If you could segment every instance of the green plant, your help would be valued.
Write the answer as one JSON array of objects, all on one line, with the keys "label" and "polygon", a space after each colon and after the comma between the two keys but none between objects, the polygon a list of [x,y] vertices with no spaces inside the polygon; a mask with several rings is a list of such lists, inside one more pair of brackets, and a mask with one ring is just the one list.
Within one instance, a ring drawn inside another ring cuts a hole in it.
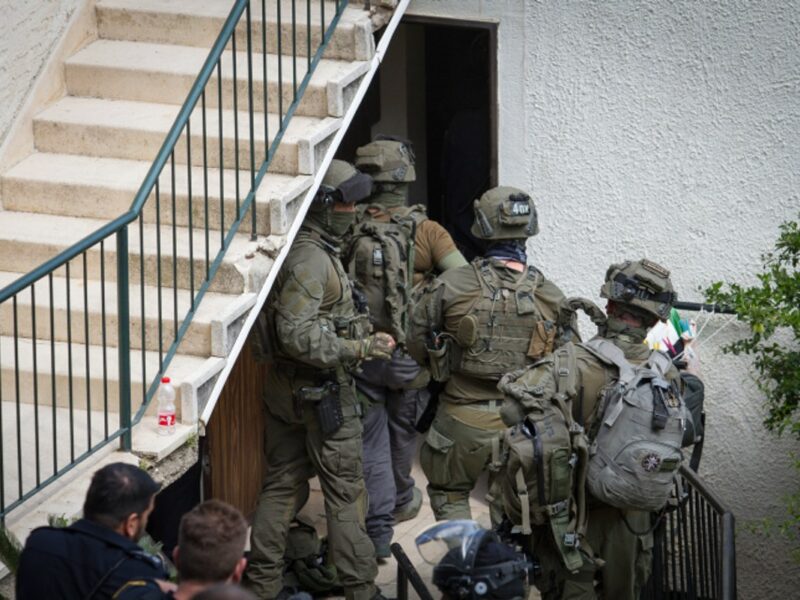
[{"label": "green plant", "polygon": [[[778,436],[787,432],[800,441],[800,270],[800,226],[796,220],[781,223],[779,236],[773,251],[762,256],[763,270],[757,275],[758,283],[751,286],[730,283],[716,282],[706,289],[706,301],[731,307],[736,313],[739,320],[749,325],[750,334],[723,347],[723,351],[731,354],[752,356],[758,386],[765,396],[766,414],[763,425]],[[785,521],[776,525],[767,524],[766,529],[777,529],[795,542],[794,558],[800,559],[800,489],[786,497],[787,517]],[[793,456],[794,467],[800,472],[800,460]]]},{"label": "green plant", "polygon": [[48,514],[47,517],[48,526],[56,528],[63,528],[69,526],[77,520],[76,518],[69,518],[64,514]]}]

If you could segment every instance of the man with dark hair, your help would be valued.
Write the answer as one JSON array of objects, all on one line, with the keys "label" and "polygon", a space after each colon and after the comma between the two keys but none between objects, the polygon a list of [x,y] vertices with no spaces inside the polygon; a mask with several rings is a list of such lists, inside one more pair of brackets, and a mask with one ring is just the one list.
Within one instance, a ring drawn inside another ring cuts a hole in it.
[{"label": "man with dark hair", "polygon": [[225,502],[213,499],[201,503],[181,518],[177,544],[172,556],[178,571],[179,583],[177,590],[165,593],[156,581],[144,579],[132,580],[115,596],[115,600],[158,600],[170,598],[177,600],[188,600],[217,583],[237,583],[241,580],[247,561],[244,556],[248,525],[240,511]]},{"label": "man with dark hair", "polygon": [[94,474],[84,503],[84,517],[67,528],[42,527],[33,531],[28,538],[20,558],[16,584],[16,596],[21,600],[72,598],[93,599],[110,598],[128,581],[134,578],[146,577],[155,580],[167,580],[167,574],[159,558],[146,553],[137,543],[145,530],[148,518],[154,507],[155,495],[161,486],[142,470],[126,463],[113,463],[102,468]]}]

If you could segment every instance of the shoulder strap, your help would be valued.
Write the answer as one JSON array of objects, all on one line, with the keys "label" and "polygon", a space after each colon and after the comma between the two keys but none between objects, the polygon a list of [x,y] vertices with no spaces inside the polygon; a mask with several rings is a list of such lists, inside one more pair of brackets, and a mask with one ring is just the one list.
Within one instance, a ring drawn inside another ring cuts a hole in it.
[{"label": "shoulder strap", "polygon": [[612,364],[619,369],[619,381],[624,384],[629,384],[636,376],[635,370],[625,357],[624,352],[610,341],[597,337],[581,345],[593,354],[608,364]]},{"label": "shoulder strap", "polygon": [[665,353],[655,350],[650,355],[647,361],[647,365],[657,371],[663,376],[668,372],[672,365],[672,361]]}]

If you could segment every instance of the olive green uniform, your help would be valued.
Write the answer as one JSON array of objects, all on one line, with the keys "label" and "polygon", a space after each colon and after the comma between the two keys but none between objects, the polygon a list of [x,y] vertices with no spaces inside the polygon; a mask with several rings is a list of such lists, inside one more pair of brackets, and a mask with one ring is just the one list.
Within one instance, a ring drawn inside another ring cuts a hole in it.
[{"label": "olive green uniform", "polygon": [[[640,588],[649,577],[653,542],[653,537],[650,531],[650,513],[643,511],[621,510],[589,497],[588,527],[584,544],[606,563],[601,570],[603,582],[602,597],[608,600],[638,600]],[[585,558],[583,567],[577,574],[571,574],[566,571],[552,540],[551,530],[546,525],[535,529],[532,536],[532,552],[542,565],[541,577],[535,582],[545,600],[555,599],[588,600],[596,598],[594,580],[598,568],[592,560]],[[596,355],[577,345],[575,349],[577,372],[576,389],[583,391],[579,397],[571,398],[574,419],[590,432],[596,417],[595,411],[605,392],[618,378],[617,368],[601,361]],[[643,364],[649,357],[651,352],[642,339],[607,333],[603,336],[622,349],[627,360],[634,364]],[[554,380],[553,363],[547,362],[534,367],[525,374],[526,387],[534,388],[539,381],[545,387]],[[504,422],[509,425],[519,423],[530,408],[515,400],[507,399],[501,411]],[[667,380],[680,377],[674,366],[667,374]],[[630,530],[642,533],[637,535]]]},{"label": "olive green uniform", "polygon": [[[261,598],[275,598],[281,589],[284,552],[290,521],[308,497],[308,479],[316,474],[323,491],[331,554],[347,598],[370,598],[376,593],[373,583],[377,570],[372,543],[366,533],[364,522],[367,500],[362,471],[360,408],[349,369],[355,366],[359,355],[357,345],[368,333],[367,327],[354,308],[350,286],[339,258],[335,240],[325,235],[324,230],[307,220],[297,237],[276,282],[266,310],[277,343],[265,390],[267,474],[254,519],[249,564],[246,576],[248,586]],[[305,386],[318,386],[333,381],[339,385],[343,425],[329,437],[323,436],[313,403],[298,401],[298,391]]]},{"label": "olive green uniform", "polygon": [[470,518],[469,495],[483,471],[499,466],[499,444],[505,427],[498,413],[504,396],[497,388],[497,383],[503,374],[531,363],[564,340],[564,333],[559,322],[559,308],[565,299],[561,290],[531,266],[521,272],[507,267],[502,259],[476,259],[472,264],[446,271],[427,287],[415,304],[407,343],[410,353],[420,362],[427,361],[429,341],[432,334],[445,333],[454,338],[451,348],[451,374],[442,393],[436,416],[421,449],[421,465],[428,479],[428,492],[436,519]]}]

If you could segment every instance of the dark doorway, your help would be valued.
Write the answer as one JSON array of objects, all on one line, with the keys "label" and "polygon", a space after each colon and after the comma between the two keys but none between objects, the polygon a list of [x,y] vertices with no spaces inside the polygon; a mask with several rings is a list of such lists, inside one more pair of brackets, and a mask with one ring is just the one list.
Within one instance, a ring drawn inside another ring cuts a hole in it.
[{"label": "dark doorway", "polygon": [[427,204],[429,216],[445,225],[468,260],[482,252],[482,245],[469,232],[473,217],[472,202],[496,183],[496,24],[408,16],[403,20],[373,82],[340,147],[337,157],[351,161],[356,148],[380,133],[398,135],[412,140],[416,154],[417,180],[411,187],[411,202]]}]

